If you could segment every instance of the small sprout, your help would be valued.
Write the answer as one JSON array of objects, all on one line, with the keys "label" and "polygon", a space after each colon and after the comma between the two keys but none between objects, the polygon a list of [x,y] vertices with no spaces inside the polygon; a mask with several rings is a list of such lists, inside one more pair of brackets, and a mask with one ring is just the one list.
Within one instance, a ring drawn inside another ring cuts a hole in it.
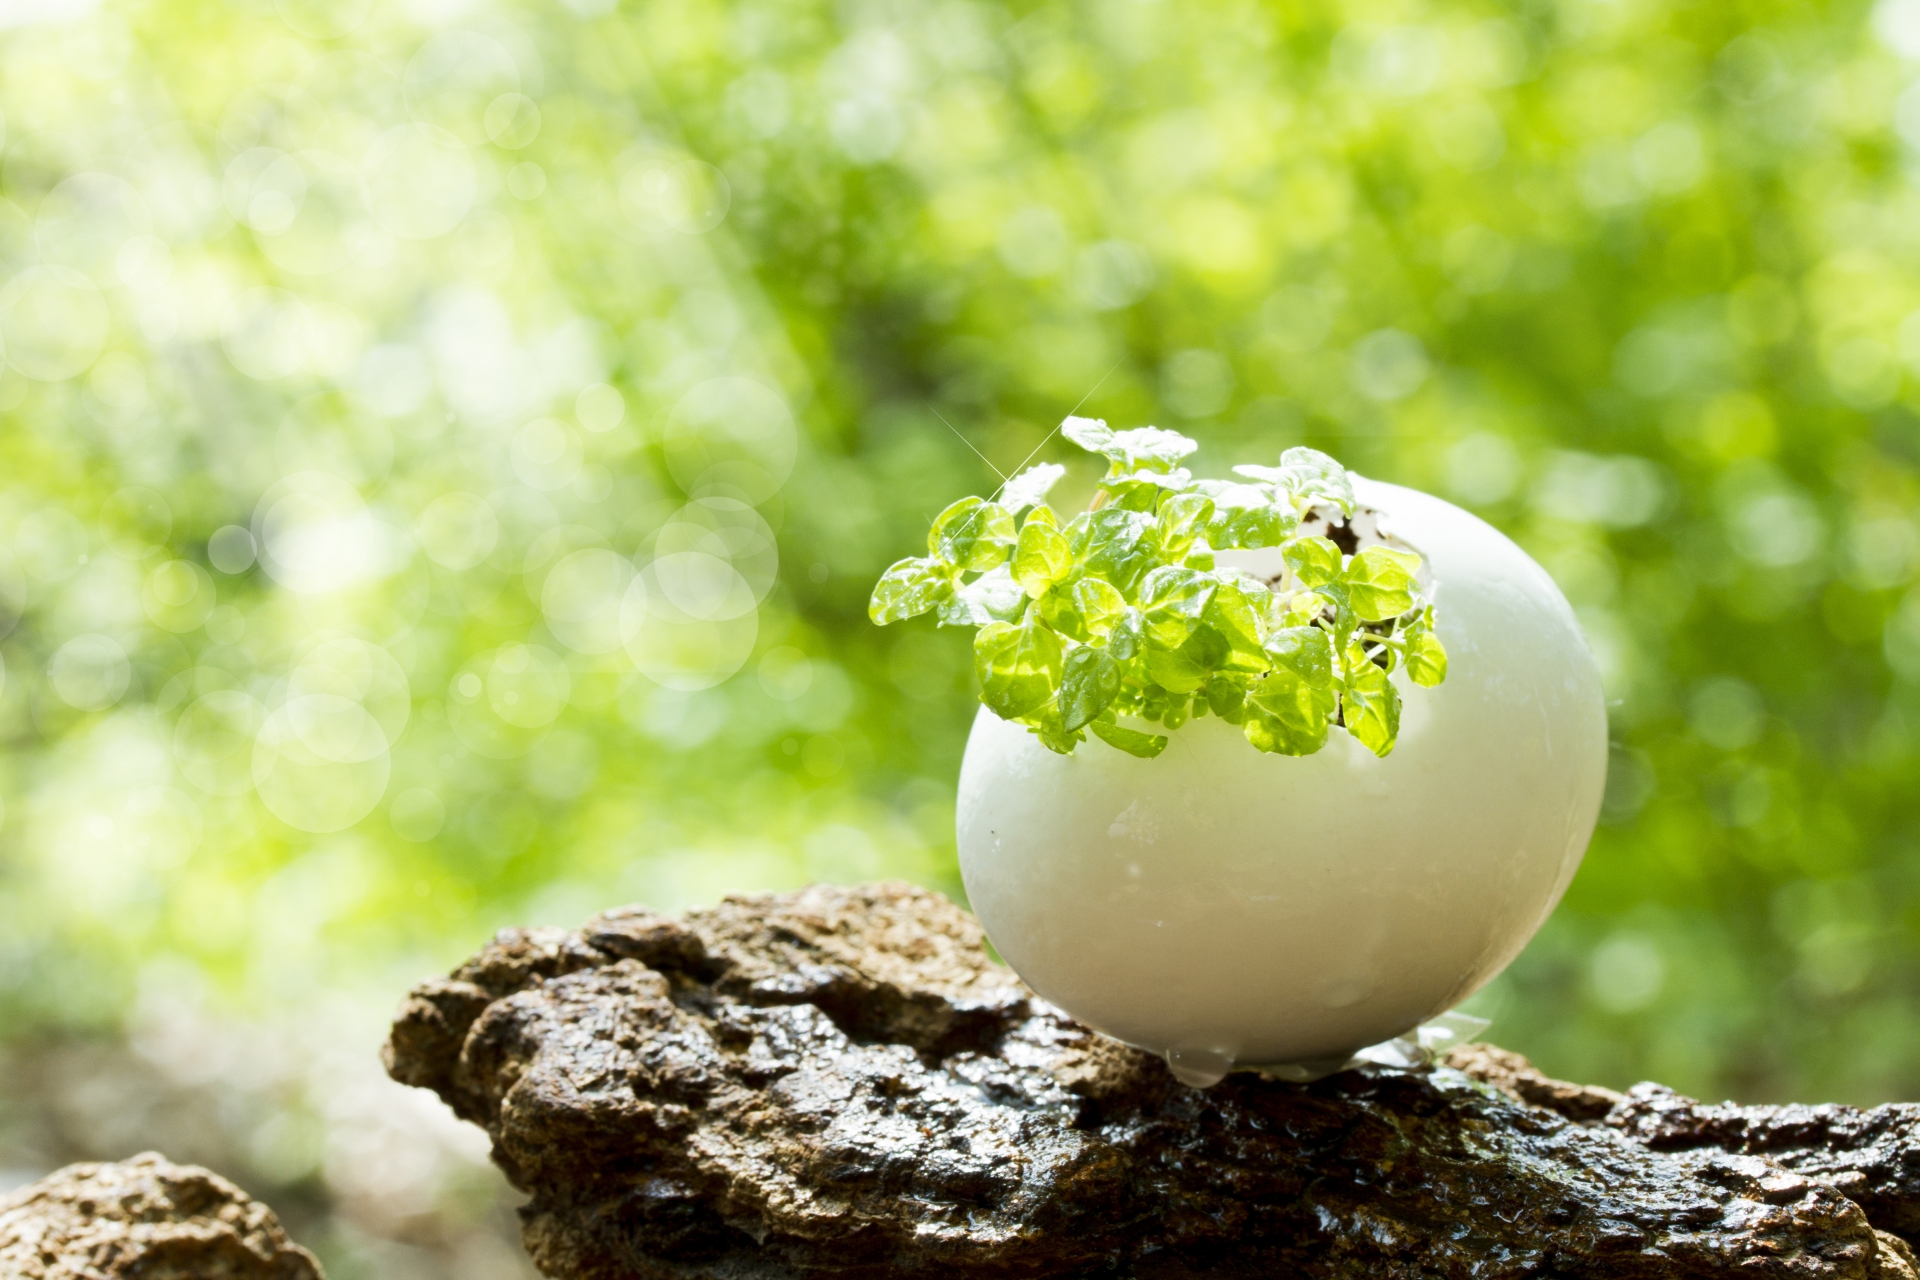
[{"label": "small sprout", "polygon": [[[1329,456],[1303,447],[1286,450],[1276,466],[1237,466],[1235,480],[1194,479],[1179,463],[1198,448],[1188,437],[1151,427],[1115,432],[1099,420],[1069,417],[1062,434],[1109,464],[1090,509],[1063,524],[1045,499],[1065,468],[1041,463],[1013,477],[993,500],[964,497],[935,518],[926,555],[890,566],[874,590],[869,615],[881,625],[935,611],[941,624],[973,626],[982,700],[997,716],[1026,725],[1051,750],[1068,754],[1090,734],[1124,752],[1150,759],[1165,749],[1168,737],[1123,726],[1121,716],[1175,730],[1189,719],[1210,715],[1239,727],[1252,746],[1272,754],[1307,755],[1319,751],[1337,726],[1381,757],[1393,750],[1402,704],[1391,675],[1402,668],[1413,685],[1431,688],[1446,680],[1447,658],[1418,575],[1420,556],[1376,543],[1347,556],[1330,538],[1298,532],[1304,522],[1350,518],[1356,510],[1350,475]],[[1215,550],[1280,547],[1289,571],[1281,592],[1245,574],[1215,569]]]}]

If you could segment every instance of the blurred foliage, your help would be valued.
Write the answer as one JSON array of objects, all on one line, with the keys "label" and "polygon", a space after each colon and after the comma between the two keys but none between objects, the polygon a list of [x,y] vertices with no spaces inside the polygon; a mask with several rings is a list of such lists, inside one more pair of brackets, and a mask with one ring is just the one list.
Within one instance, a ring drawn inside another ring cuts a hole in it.
[{"label": "blurred foliage", "polygon": [[1475,1000],[1499,1039],[1561,1074],[1620,1085],[1647,1074],[1704,1094],[1868,1100],[1920,1094],[1920,209],[1912,175],[1920,137],[1920,3],[1381,0],[1340,5],[727,2],[250,0],[35,1],[0,14],[0,341],[0,595],[6,603],[0,898],[0,1022],[13,1037],[117,1024],[153,974],[205,973],[238,1009],[351,989],[378,1003],[504,922],[570,923],[614,899],[674,907],[733,891],[898,873],[953,891],[952,788],[973,705],[965,633],[868,625],[866,591],[941,507],[1030,455],[1067,462],[1066,505],[1096,479],[1050,432],[1067,411],[1191,433],[1212,472],[1305,442],[1370,475],[1440,491],[1515,535],[1574,600],[1606,671],[1617,743],[1604,825],[1565,905],[1511,972]]}]

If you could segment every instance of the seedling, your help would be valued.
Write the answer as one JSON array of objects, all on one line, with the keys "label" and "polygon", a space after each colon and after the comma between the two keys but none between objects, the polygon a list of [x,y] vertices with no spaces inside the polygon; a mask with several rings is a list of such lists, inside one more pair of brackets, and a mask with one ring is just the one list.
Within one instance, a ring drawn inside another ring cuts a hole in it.
[{"label": "seedling", "polygon": [[[1027,726],[1051,751],[1068,754],[1090,734],[1123,751],[1150,759],[1166,748],[1167,735],[1128,726],[1123,719],[1177,729],[1190,719],[1213,715],[1237,726],[1260,751],[1303,757],[1322,750],[1333,727],[1342,728],[1380,757],[1392,752],[1399,728],[1402,699],[1389,678],[1397,669],[1425,688],[1444,682],[1448,665],[1415,552],[1383,544],[1353,546],[1354,492],[1347,470],[1323,452],[1291,447],[1274,466],[1236,465],[1232,480],[1199,479],[1178,464],[1199,446],[1184,435],[1152,427],[1114,432],[1102,421],[1070,416],[1062,434],[1109,464],[1088,510],[1063,523],[1045,499],[1066,468],[1046,462],[1014,475],[992,498],[964,497],[938,514],[928,535],[928,554],[892,564],[873,591],[869,616],[881,626],[933,612],[941,625],[977,627],[973,652],[983,703],[999,717]],[[1216,553],[1278,547],[1287,569],[1276,582],[1216,562]],[[1349,552],[1326,533],[1348,533]]]}]

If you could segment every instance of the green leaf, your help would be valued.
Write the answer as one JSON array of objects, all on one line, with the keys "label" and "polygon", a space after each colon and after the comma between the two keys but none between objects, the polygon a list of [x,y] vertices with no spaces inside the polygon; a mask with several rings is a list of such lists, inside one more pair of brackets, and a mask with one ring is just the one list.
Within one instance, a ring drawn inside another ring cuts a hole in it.
[{"label": "green leaf", "polygon": [[1204,522],[1203,529],[1208,543],[1216,549],[1256,548],[1280,545],[1297,528],[1298,517],[1290,506],[1274,502],[1268,490],[1259,486],[1219,482],[1209,482],[1196,487],[1212,499],[1216,508]]},{"label": "green leaf", "polygon": [[1088,631],[1095,636],[1108,632],[1129,608],[1124,597],[1116,587],[1100,578],[1082,578],[1073,584],[1071,592],[1075,606],[1085,620]]},{"label": "green leaf", "polygon": [[961,588],[940,607],[939,620],[942,625],[982,626],[992,622],[1018,622],[1030,602],[1020,584],[1014,580],[1007,566],[1003,564]]},{"label": "green leaf", "polygon": [[1001,506],[970,495],[952,504],[937,517],[929,533],[928,546],[932,556],[960,570],[982,571],[993,568],[1007,559],[1016,540],[1012,514]]},{"label": "green leaf", "polygon": [[1227,678],[1216,675],[1210,679],[1205,687],[1205,700],[1213,713],[1229,723],[1240,724],[1244,721],[1244,710],[1247,691],[1243,686]]},{"label": "green leaf", "polygon": [[1119,462],[1125,471],[1155,470],[1166,471],[1198,449],[1198,442],[1178,433],[1150,426],[1114,433],[1106,451],[1109,457]]},{"label": "green leaf", "polygon": [[1284,483],[1302,509],[1318,503],[1327,503],[1335,506],[1345,515],[1351,516],[1355,508],[1355,499],[1349,474],[1338,462],[1326,454],[1304,447],[1294,447],[1285,451],[1281,458],[1281,469],[1287,478]]},{"label": "green leaf", "polygon": [[1189,661],[1209,672],[1225,667],[1233,656],[1234,649],[1225,636],[1211,626],[1201,625],[1193,633],[1176,651]]},{"label": "green leaf", "polygon": [[975,636],[975,665],[982,687],[982,701],[1003,719],[1016,720],[1049,703],[1062,675],[1062,655],[1058,637],[1034,617],[1019,626],[996,621],[982,628]]},{"label": "green leaf", "polygon": [[1067,584],[1056,584],[1036,599],[1034,608],[1044,622],[1061,635],[1084,642],[1092,638],[1085,619],[1075,602],[1072,587]]},{"label": "green leaf", "polygon": [[1141,584],[1138,601],[1144,617],[1147,641],[1162,648],[1174,649],[1185,643],[1198,626],[1219,585],[1209,576],[1180,566],[1161,566],[1148,573]]},{"label": "green leaf", "polygon": [[1013,555],[1012,576],[1029,596],[1037,599],[1051,586],[1065,578],[1071,572],[1073,561],[1067,538],[1047,522],[1029,519],[1020,531]]},{"label": "green leaf", "polygon": [[1151,514],[1108,507],[1076,517],[1066,530],[1071,551],[1085,573],[1106,579],[1123,593],[1128,593],[1152,564],[1158,551],[1157,528]]},{"label": "green leaf", "polygon": [[[1120,700],[1116,701],[1115,711],[1130,709],[1130,714],[1151,721],[1157,721],[1166,707],[1172,695],[1165,689],[1147,679],[1142,683],[1137,696],[1131,703]],[[1127,691],[1123,685],[1123,694]]]},{"label": "green leaf", "polygon": [[1289,670],[1316,689],[1331,689],[1334,683],[1333,662],[1333,649],[1326,631],[1316,626],[1279,628],[1266,640],[1265,651],[1276,667]]},{"label": "green leaf", "polygon": [[1330,602],[1325,596],[1313,591],[1300,591],[1286,597],[1280,623],[1284,626],[1299,626],[1308,625],[1322,618]]},{"label": "green leaf", "polygon": [[1341,573],[1343,557],[1337,545],[1328,539],[1313,535],[1305,535],[1291,540],[1284,545],[1283,554],[1296,579],[1306,588],[1317,588],[1336,581]]},{"label": "green leaf", "polygon": [[1328,733],[1328,722],[1336,701],[1332,690],[1317,688],[1289,668],[1278,667],[1255,683],[1247,695],[1243,733],[1251,744],[1261,751],[1298,756],[1313,754],[1324,746]]},{"label": "green leaf", "polygon": [[1272,593],[1263,583],[1239,573],[1224,572],[1213,575],[1218,587],[1206,611],[1204,622],[1224,635],[1236,651],[1251,654],[1260,654],[1263,642],[1261,621],[1267,614],[1271,605]]},{"label": "green leaf", "polygon": [[1075,746],[1085,738],[1084,732],[1078,729],[1068,729],[1061,720],[1055,708],[1048,706],[1027,717],[1023,721],[1038,738],[1043,746],[1059,754],[1071,754]]},{"label": "green leaf", "polygon": [[1120,688],[1122,677],[1120,665],[1102,649],[1091,645],[1082,645],[1067,652],[1057,705],[1059,716],[1065,731],[1077,730],[1090,722],[1112,703]]},{"label": "green leaf", "polygon": [[1378,622],[1397,617],[1412,608],[1414,575],[1420,563],[1418,555],[1376,545],[1363,549],[1351,559],[1342,577],[1350,605],[1361,619],[1368,622]]},{"label": "green leaf", "polygon": [[1119,590],[1106,581],[1096,578],[1078,578],[1067,584],[1057,584],[1039,599],[1041,614],[1056,630],[1080,640],[1094,639],[1106,634],[1129,608]]},{"label": "green leaf", "polygon": [[1343,719],[1348,732],[1377,756],[1384,757],[1392,751],[1398,732],[1401,706],[1399,696],[1382,669],[1370,662],[1361,661],[1352,665],[1341,691]]},{"label": "green leaf", "polygon": [[1061,431],[1068,440],[1089,452],[1106,455],[1114,434],[1103,420],[1070,416],[1063,420]]},{"label": "green leaf", "polygon": [[1102,509],[1107,508],[1154,514],[1166,493],[1157,485],[1124,478],[1117,481],[1111,479],[1102,483],[1098,500]]},{"label": "green leaf", "polygon": [[1119,615],[1113,620],[1106,638],[1106,650],[1120,662],[1130,662],[1142,652],[1146,647],[1144,616],[1138,608],[1124,607]]},{"label": "green leaf", "polygon": [[1054,463],[1041,463],[1028,468],[1006,482],[999,496],[999,503],[1011,513],[1017,514],[1026,508],[1043,504],[1052,487],[1065,475],[1065,467]]},{"label": "green leaf", "polygon": [[1418,685],[1431,688],[1440,685],[1446,679],[1448,668],[1447,654],[1434,629],[1432,607],[1428,606],[1403,633],[1406,641],[1404,661],[1408,676]]},{"label": "green leaf", "polygon": [[1103,455],[1111,461],[1110,475],[1115,478],[1139,471],[1167,472],[1181,459],[1198,449],[1196,442],[1177,433],[1150,426],[1113,433],[1103,421],[1069,416],[1062,425],[1062,432],[1067,438],[1087,451]]},{"label": "green leaf", "polygon": [[1146,759],[1157,757],[1166,747],[1168,740],[1166,736],[1149,734],[1122,727],[1109,718],[1101,718],[1090,723],[1086,728],[1107,744],[1134,756]]},{"label": "green leaf", "polygon": [[1209,678],[1209,670],[1182,652],[1150,648],[1146,652],[1145,660],[1148,677],[1159,687],[1173,693],[1190,693],[1203,687]]},{"label": "green leaf", "polygon": [[1191,473],[1182,467],[1168,471],[1145,469],[1132,470],[1109,475],[1102,483],[1102,487],[1116,493],[1122,490],[1138,494],[1145,499],[1145,505],[1128,504],[1134,509],[1153,511],[1167,494],[1178,494],[1188,489],[1192,482]]},{"label": "green leaf", "polygon": [[874,624],[883,625],[913,617],[931,610],[954,593],[953,570],[933,558],[909,558],[896,562],[880,578],[870,598],[869,615]]},{"label": "green leaf", "polygon": [[[966,497],[941,513],[929,535],[930,556],[895,564],[876,587],[869,613],[884,623],[936,609],[943,624],[976,626],[975,651],[983,702],[997,714],[1026,725],[1053,751],[1069,752],[1091,732],[1146,756],[1159,752],[1166,738],[1120,728],[1120,716],[1177,727],[1191,717],[1214,715],[1237,725],[1260,750],[1300,754],[1319,749],[1344,706],[1352,733],[1382,755],[1391,750],[1398,726],[1399,695],[1387,675],[1404,663],[1414,684],[1430,687],[1445,680],[1448,661],[1416,582],[1419,557],[1380,546],[1347,558],[1328,537],[1295,537],[1303,512],[1316,506],[1351,513],[1351,479],[1332,459],[1310,450],[1288,449],[1278,466],[1237,466],[1242,480],[1195,479],[1178,463],[1195,449],[1192,439],[1153,427],[1116,432],[1099,420],[1071,417],[1061,427],[1068,438],[1110,462],[1092,507],[1065,524],[1044,501],[1064,469],[1050,462],[1025,470],[1001,487],[1001,503]],[[1242,572],[1215,571],[1215,549],[1282,547],[1296,590],[1278,602],[1267,584]]]},{"label": "green leaf", "polygon": [[1214,502],[1204,494],[1187,492],[1170,495],[1160,503],[1157,519],[1160,547],[1169,560],[1183,556],[1201,534],[1214,509]]}]

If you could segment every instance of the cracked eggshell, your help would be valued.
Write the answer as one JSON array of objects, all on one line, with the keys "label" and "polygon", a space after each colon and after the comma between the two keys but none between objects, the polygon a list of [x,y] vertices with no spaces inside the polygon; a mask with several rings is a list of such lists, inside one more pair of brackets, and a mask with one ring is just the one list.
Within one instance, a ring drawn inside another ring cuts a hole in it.
[{"label": "cracked eggshell", "polygon": [[1303,759],[1257,753],[1236,728],[1210,716],[1183,725],[1157,760],[1138,760],[1091,738],[1068,757],[1051,753],[1023,728],[980,710],[960,770],[957,827],[961,869],[971,903],[997,949],[1034,990],[1092,1027],[1150,1051],[1263,1064],[1327,1060],[1391,1038],[1450,1008],[1502,971],[1552,911],[1578,867],[1598,815],[1607,764],[1607,720],[1598,669],[1568,603],[1543,569],[1507,538],[1473,515],[1425,493],[1355,477],[1360,503],[1380,513],[1382,530],[1425,556],[1451,670],[1443,686],[1424,690],[1395,675],[1405,705],[1397,748],[1380,760],[1337,727],[1322,752]]}]

